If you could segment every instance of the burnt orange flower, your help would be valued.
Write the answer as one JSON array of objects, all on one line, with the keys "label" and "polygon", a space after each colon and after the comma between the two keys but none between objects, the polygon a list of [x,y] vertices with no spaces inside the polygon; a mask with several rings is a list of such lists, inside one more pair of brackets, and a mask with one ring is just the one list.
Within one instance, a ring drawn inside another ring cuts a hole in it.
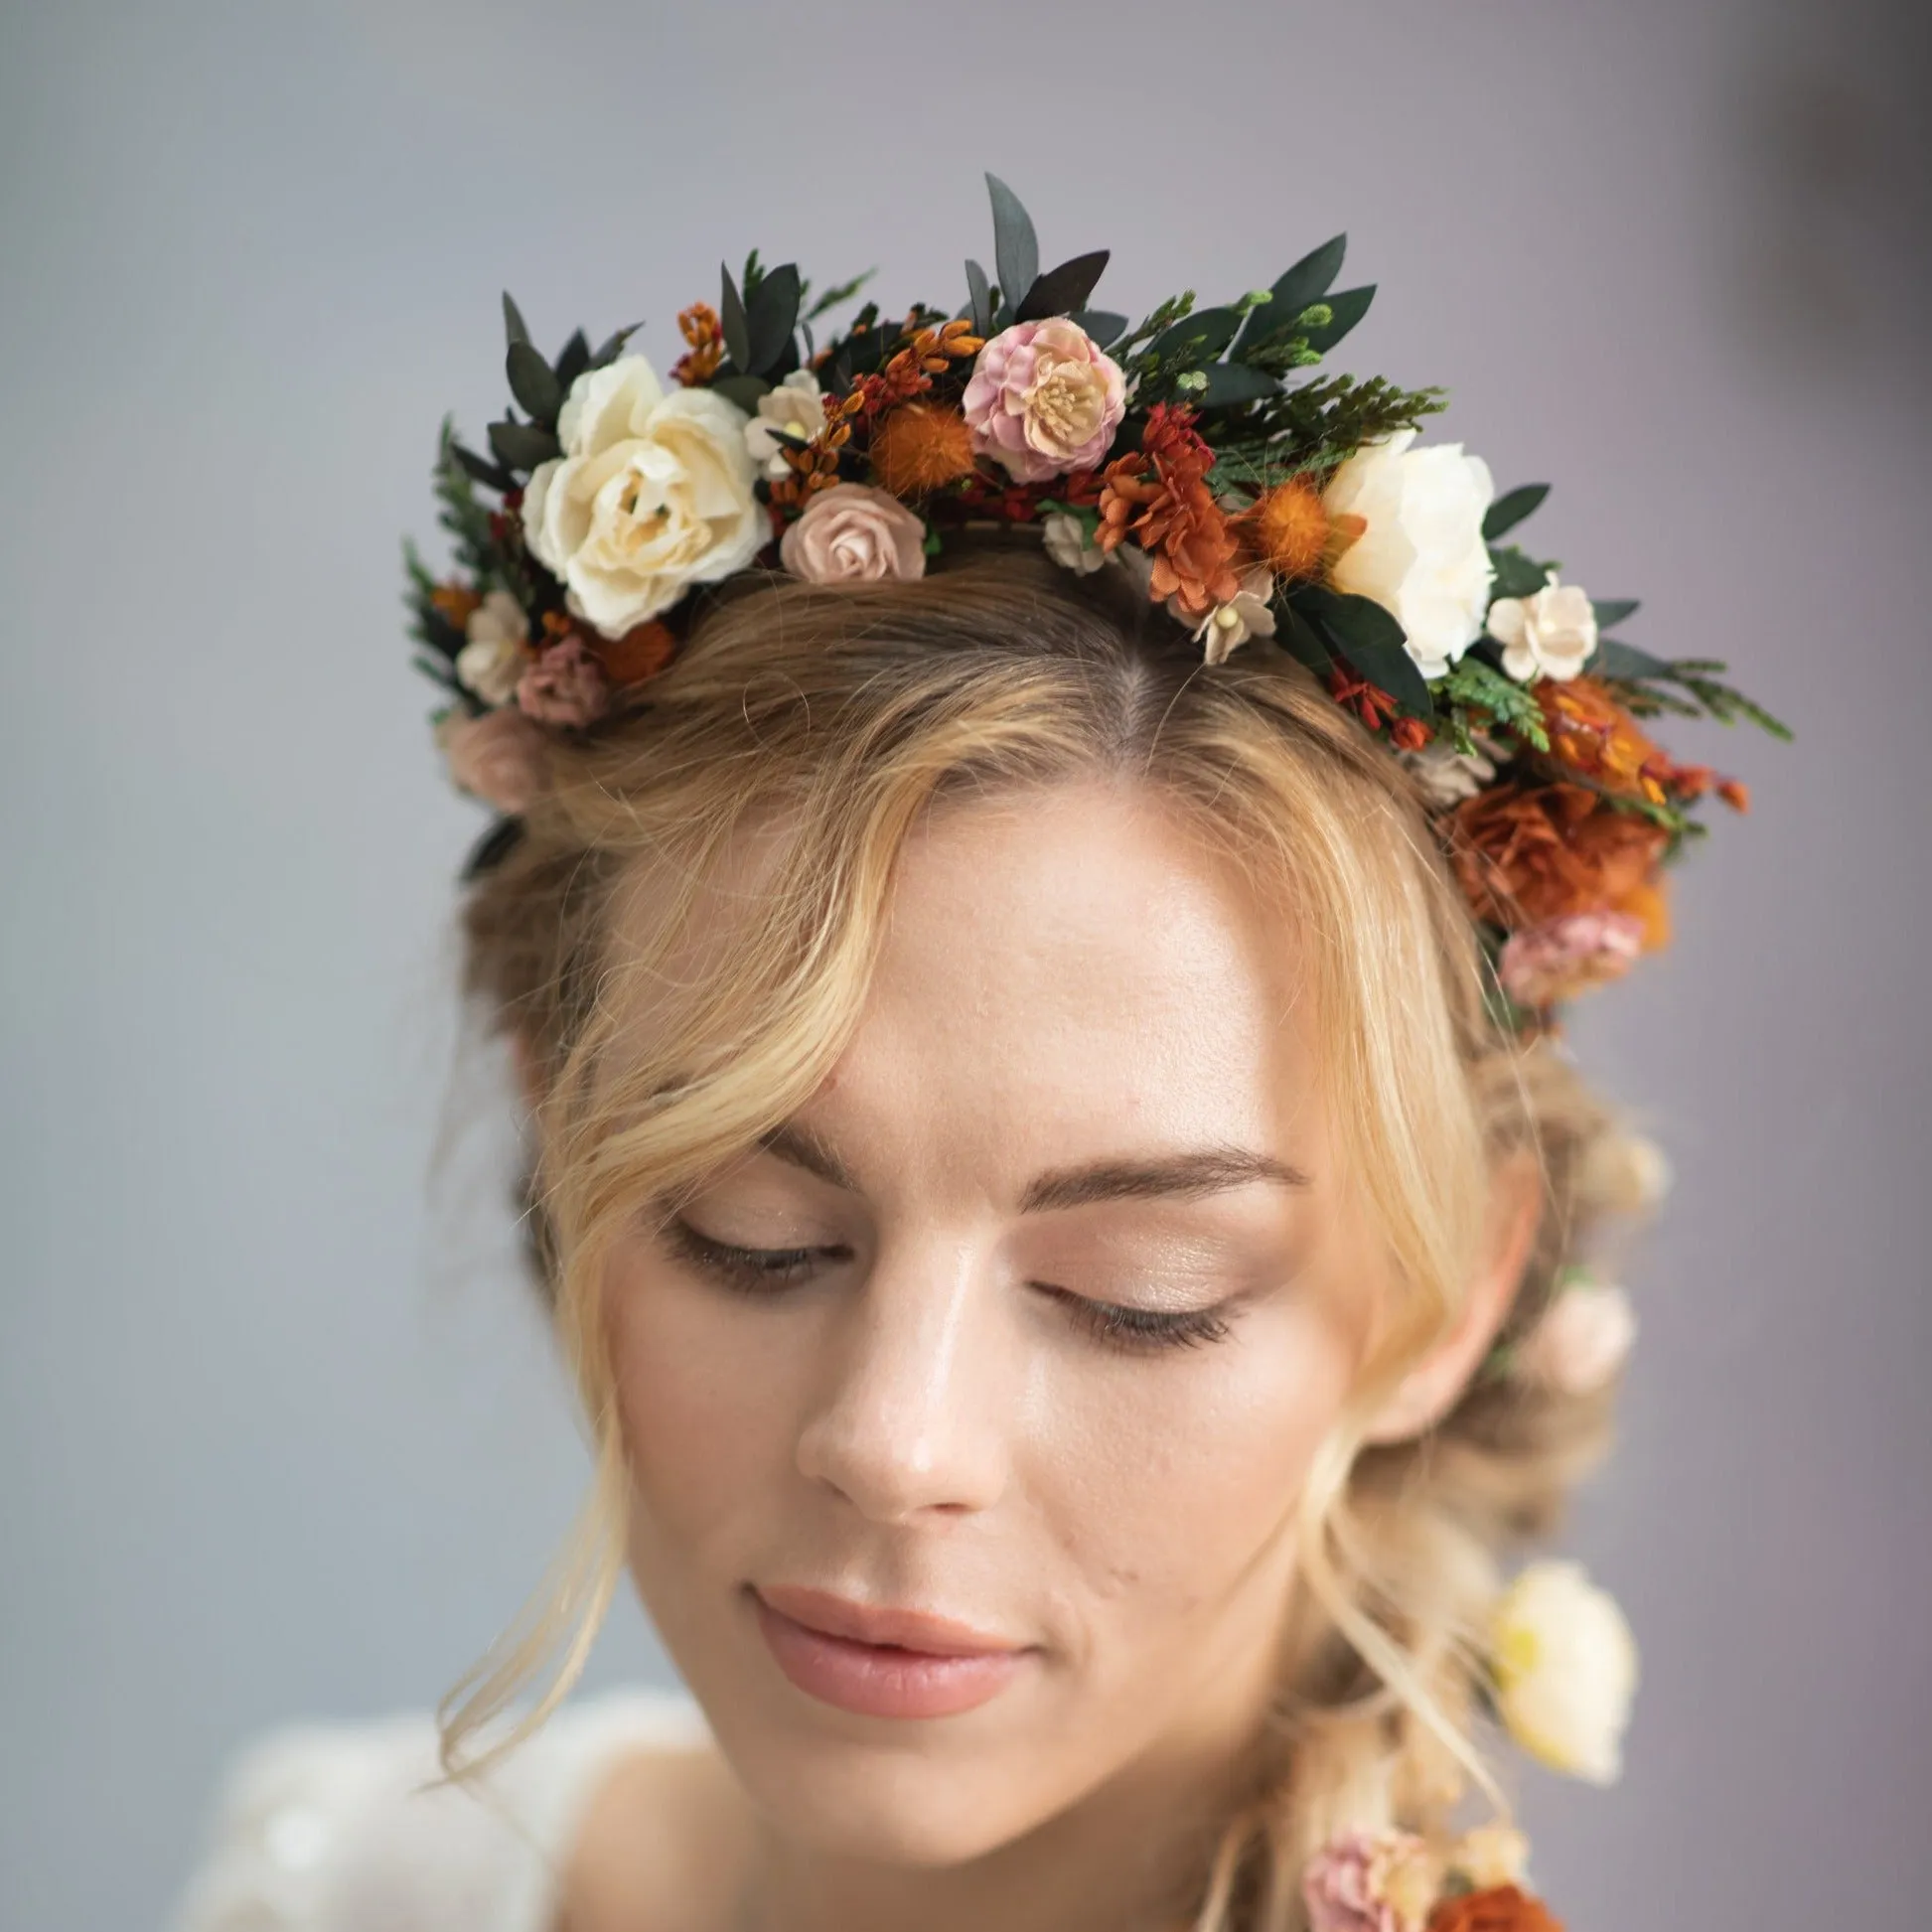
[{"label": "burnt orange flower", "polygon": [[1583,675],[1564,681],[1541,679],[1535,692],[1549,731],[1552,755],[1615,792],[1663,805],[1668,791],[1681,791],[1690,797],[1703,788],[1677,783],[1688,776],[1688,768],[1677,768],[1599,681]]},{"label": "burnt orange flower", "polygon": [[1668,837],[1665,829],[1635,813],[1615,810],[1587,789],[1578,786],[1512,783],[1493,787],[1460,804],[1454,815],[1453,861],[1463,889],[1477,915],[1509,930],[1585,911],[1631,911],[1645,922],[1647,944],[1663,943],[1662,900],[1652,875]]},{"label": "burnt orange flower", "polygon": [[707,381],[715,374],[723,360],[724,345],[722,327],[716,312],[707,304],[699,302],[680,312],[677,318],[679,330],[690,349],[672,368],[672,377],[686,386]]},{"label": "burnt orange flower", "polygon": [[613,687],[644,682],[664,669],[675,652],[675,639],[666,625],[656,620],[646,620],[615,640],[591,636],[585,640]]},{"label": "burnt orange flower", "polygon": [[471,615],[479,608],[481,600],[475,590],[452,582],[437,584],[429,596],[433,607],[459,631],[465,628]]},{"label": "burnt orange flower", "polygon": [[1540,1902],[1513,1884],[1466,1893],[1439,1903],[1427,1920],[1427,1932],[1564,1932],[1561,1924]]},{"label": "burnt orange flower", "polygon": [[1130,533],[1154,558],[1149,590],[1156,602],[1176,598],[1184,615],[1198,620],[1218,605],[1232,603],[1240,593],[1241,543],[1230,520],[1204,481],[1215,460],[1211,450],[1193,429],[1193,413],[1158,403],[1149,413],[1140,449],[1107,466],[1099,499],[1101,547],[1110,553]]},{"label": "burnt orange flower", "polygon": [[926,494],[973,473],[975,465],[970,429],[960,409],[935,403],[912,402],[888,412],[874,428],[868,452],[877,484],[895,497],[910,498]]}]

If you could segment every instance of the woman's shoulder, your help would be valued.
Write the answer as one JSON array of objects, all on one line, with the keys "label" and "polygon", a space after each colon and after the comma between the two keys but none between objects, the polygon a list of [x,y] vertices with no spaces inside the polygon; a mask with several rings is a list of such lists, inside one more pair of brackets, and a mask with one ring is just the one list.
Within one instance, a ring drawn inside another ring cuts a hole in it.
[{"label": "woman's shoulder", "polygon": [[554,1918],[561,1866],[570,1858],[583,1812],[595,1802],[608,1773],[645,1755],[702,1748],[708,1735],[695,1705],[678,1693],[627,1692],[580,1700],[560,1709],[536,1736],[472,1784],[440,1785],[436,1724],[427,1712],[355,1723],[293,1725],[255,1741],[234,1758],[217,1799],[208,1850],[174,1922],[177,1932],[363,1932],[393,1925],[415,1932],[543,1932]]}]

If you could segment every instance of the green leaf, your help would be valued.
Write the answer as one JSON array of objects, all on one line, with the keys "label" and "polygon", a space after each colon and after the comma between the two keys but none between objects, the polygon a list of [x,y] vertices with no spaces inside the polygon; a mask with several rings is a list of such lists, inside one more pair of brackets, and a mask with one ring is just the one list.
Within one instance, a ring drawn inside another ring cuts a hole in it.
[{"label": "green leaf", "polygon": [[1110,251],[1103,249],[1076,257],[1038,276],[1027,290],[1016,314],[1016,320],[1023,322],[1070,314],[1082,308],[1103,274],[1110,258]]},{"label": "green leaf", "polygon": [[1368,311],[1376,290],[1373,284],[1328,295],[1325,299],[1332,312],[1329,323],[1311,327],[1305,332],[1310,348],[1320,354],[1326,354],[1359,324]]},{"label": "green leaf", "polygon": [[1316,629],[1287,601],[1281,599],[1275,606],[1278,621],[1277,642],[1295,659],[1319,676],[1326,673],[1332,662],[1331,654]]},{"label": "green leaf", "polygon": [[490,463],[462,445],[452,442],[449,446],[449,456],[462,467],[474,481],[492,489],[502,492],[515,488],[515,479],[508,472]]},{"label": "green leaf", "polygon": [[593,369],[602,369],[616,360],[630,339],[643,325],[639,323],[621,329],[608,338],[596,351],[592,357],[589,367]]},{"label": "green leaf", "polygon": [[559,354],[555,366],[556,378],[566,395],[574,380],[590,366],[591,352],[583,330],[574,331]]},{"label": "green leaf", "polygon": [[968,258],[965,265],[969,294],[970,313],[974,334],[983,339],[991,335],[993,309],[990,289],[984,269],[976,260]]},{"label": "green leaf", "polygon": [[988,173],[985,177],[992,206],[995,239],[995,267],[999,284],[1009,306],[1031,289],[1039,273],[1038,245],[1033,223],[1017,197],[1002,181]]},{"label": "green leaf", "polygon": [[1071,319],[1089,335],[1100,348],[1107,349],[1116,342],[1129,326],[1127,317],[1110,312],[1083,310],[1074,314]]},{"label": "green leaf", "polygon": [[1241,363],[1219,363],[1206,370],[1206,387],[1200,399],[1206,407],[1234,406],[1270,397],[1279,390],[1279,378],[1265,372]]},{"label": "green leaf", "polygon": [[718,378],[707,386],[748,413],[754,413],[759,399],[771,391],[773,384],[761,376],[738,373]]},{"label": "green leaf", "polygon": [[1452,726],[1466,727],[1463,706],[1483,710],[1494,723],[1541,751],[1548,751],[1549,739],[1541,706],[1528,687],[1515,681],[1471,653],[1456,662],[1435,687],[1438,698],[1450,701]]},{"label": "green leaf", "polygon": [[1493,542],[1533,514],[1548,496],[1551,486],[1545,483],[1523,485],[1510,491],[1493,503],[1483,520],[1482,531],[1485,540]]},{"label": "green leaf", "polygon": [[527,328],[519,308],[509,293],[504,291],[502,301],[508,344],[528,343],[530,339]]},{"label": "green leaf", "polygon": [[740,372],[750,372],[750,342],[745,307],[728,267],[721,264],[720,321],[727,354]]},{"label": "green leaf", "polygon": [[1302,614],[1314,616],[1337,649],[1358,673],[1394,696],[1407,710],[1424,719],[1433,717],[1433,705],[1426,679],[1408,652],[1405,632],[1394,615],[1370,599],[1306,585],[1293,595]]},{"label": "green leaf", "polygon": [[1592,612],[1600,634],[1605,633],[1634,614],[1640,607],[1639,599],[1621,600],[1592,600]]},{"label": "green leaf", "polygon": [[829,311],[855,296],[877,273],[877,268],[871,268],[841,284],[836,285],[817,296],[802,319],[807,323],[817,320]]},{"label": "green leaf", "polygon": [[493,451],[506,468],[517,471],[530,471],[542,463],[562,456],[561,446],[549,430],[540,426],[505,420],[491,423],[487,431]]},{"label": "green leaf", "polygon": [[1492,589],[1492,598],[1523,598],[1532,596],[1545,587],[1550,573],[1547,565],[1530,557],[1516,546],[1490,546],[1490,555],[1495,574]]},{"label": "green leaf", "polygon": [[1602,639],[1588,662],[1588,668],[1592,674],[1617,679],[1674,678],[1677,672],[1671,664],[1637,648],[1616,640]]},{"label": "green leaf", "polygon": [[1269,302],[1252,311],[1235,353],[1290,332],[1293,322],[1305,308],[1325,295],[1341,267],[1345,252],[1346,234],[1339,234],[1292,265],[1272,285]]},{"label": "green leaf", "polygon": [[1243,320],[1239,312],[1231,308],[1217,307],[1190,313],[1161,331],[1148,345],[1144,355],[1159,359],[1163,370],[1174,366],[1201,367],[1217,360],[1232,342]]},{"label": "green leaf", "polygon": [[527,342],[514,342],[509,346],[506,362],[509,384],[514,397],[535,422],[546,428],[553,427],[563,400],[563,388],[547,361]]},{"label": "green leaf", "polygon": [[739,365],[746,373],[764,373],[778,363],[792,338],[799,311],[801,296],[800,274],[796,264],[786,264],[764,273],[755,291],[748,296],[746,308],[749,360]]}]

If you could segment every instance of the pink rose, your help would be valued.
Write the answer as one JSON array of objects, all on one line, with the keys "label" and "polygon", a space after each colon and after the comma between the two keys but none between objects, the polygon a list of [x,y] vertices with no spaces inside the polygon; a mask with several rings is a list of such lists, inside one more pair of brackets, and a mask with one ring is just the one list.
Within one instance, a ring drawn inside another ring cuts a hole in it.
[{"label": "pink rose", "polygon": [[1303,1870],[1303,1891],[1311,1932],[1418,1932],[1433,1898],[1432,1866],[1419,1840],[1408,1834],[1353,1832],[1331,1842]]},{"label": "pink rose", "polygon": [[1556,918],[1512,935],[1505,945],[1499,961],[1499,978],[1511,998],[1528,1007],[1544,1008],[1592,986],[1620,977],[1640,955],[1643,927],[1633,915],[1613,912],[1586,912]]},{"label": "pink rose", "polygon": [[1072,320],[1055,318],[1017,324],[984,344],[962,401],[975,449],[999,462],[1017,482],[1029,483],[1100,465],[1125,411],[1122,370]]},{"label": "pink rose", "polygon": [[525,812],[534,798],[541,775],[543,748],[540,732],[518,709],[506,708],[475,716],[452,714],[439,725],[437,735],[445,754],[451,782],[505,814],[515,816]]},{"label": "pink rose", "polygon": [[1583,1280],[1564,1286],[1521,1346],[1516,1360],[1519,1373],[1568,1396],[1584,1397],[1606,1386],[1625,1363],[1634,1341],[1637,1321],[1628,1296],[1620,1286]]},{"label": "pink rose", "polygon": [[814,584],[837,584],[887,579],[916,580],[926,572],[925,525],[920,518],[885,491],[862,485],[840,484],[812,496],[802,516],[786,529],[781,544],[781,560],[787,572]]},{"label": "pink rose", "polygon": [[610,692],[604,669],[580,637],[568,636],[548,648],[522,673],[516,690],[517,706],[529,717],[545,724],[582,727],[596,720],[608,708]]}]

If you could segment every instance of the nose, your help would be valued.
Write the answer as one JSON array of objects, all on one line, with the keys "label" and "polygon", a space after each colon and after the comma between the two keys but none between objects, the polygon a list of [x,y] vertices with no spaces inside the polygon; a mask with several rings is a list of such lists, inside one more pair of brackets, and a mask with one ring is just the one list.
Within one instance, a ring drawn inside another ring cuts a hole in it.
[{"label": "nose", "polygon": [[983,1511],[997,1501],[1007,1482],[1013,1386],[1012,1346],[997,1316],[997,1289],[968,1252],[925,1248],[896,1255],[884,1248],[828,1334],[825,1374],[798,1437],[797,1465],[804,1476],[834,1491],[868,1519],[893,1525]]}]

